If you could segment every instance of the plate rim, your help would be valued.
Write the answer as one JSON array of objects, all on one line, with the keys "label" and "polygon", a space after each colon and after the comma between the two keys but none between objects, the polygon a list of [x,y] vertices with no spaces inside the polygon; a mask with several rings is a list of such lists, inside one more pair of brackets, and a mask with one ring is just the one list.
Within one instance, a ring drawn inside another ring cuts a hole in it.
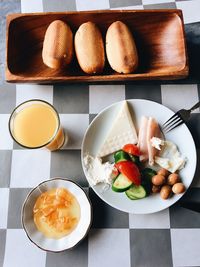
[{"label": "plate rim", "polygon": [[96,116],[88,126],[83,137],[82,143],[81,146],[81,162],[83,171],[87,181],[92,189],[99,198],[107,204],[112,207],[120,211],[127,213],[138,215],[152,214],[160,212],[172,206],[180,200],[185,194],[190,187],[193,181],[197,166],[197,151],[195,142],[191,133],[187,125],[184,123],[192,141],[194,149],[195,154],[194,152],[195,158],[192,160],[195,161],[194,165],[195,167],[192,174],[192,178],[186,190],[185,191],[175,202],[168,206],[162,209],[157,210],[157,211],[141,213],[132,211],[132,212],[126,210],[121,208],[119,208],[105,200],[99,193],[95,190],[93,185],[91,185],[87,177],[87,173],[86,173],[84,164],[83,155],[83,149],[86,137],[88,132],[99,116],[107,110],[111,108],[116,105],[125,101],[130,102],[128,101],[135,102],[147,102],[151,103],[156,104],[165,108],[173,114],[174,116],[175,112],[168,107],[158,102],[146,99],[141,99],[135,98],[137,99],[126,99],[118,101],[102,109]]}]

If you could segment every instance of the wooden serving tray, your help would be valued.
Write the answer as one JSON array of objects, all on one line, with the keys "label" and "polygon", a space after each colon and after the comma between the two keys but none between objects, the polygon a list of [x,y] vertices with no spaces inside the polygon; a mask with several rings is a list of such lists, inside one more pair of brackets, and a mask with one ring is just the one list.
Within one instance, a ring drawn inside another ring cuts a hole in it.
[{"label": "wooden serving tray", "polygon": [[[82,82],[144,80],[154,80],[163,79],[167,80],[185,78],[188,74],[188,64],[182,10],[106,10],[104,11],[70,12],[54,13],[14,14],[7,16],[7,53],[6,80],[9,82],[25,82],[40,83],[63,82]],[[80,68],[75,58],[69,67],[61,70],[53,70],[44,65],[41,57],[44,36],[47,28],[50,23],[57,19],[62,20],[69,24],[74,34],[81,24],[88,21],[92,21],[98,25],[103,35],[104,41],[107,29],[112,22],[120,20],[127,24],[132,32],[135,39],[139,57],[139,66],[136,72],[131,74],[119,74],[112,70],[107,62],[104,70],[101,75],[86,75]]]}]

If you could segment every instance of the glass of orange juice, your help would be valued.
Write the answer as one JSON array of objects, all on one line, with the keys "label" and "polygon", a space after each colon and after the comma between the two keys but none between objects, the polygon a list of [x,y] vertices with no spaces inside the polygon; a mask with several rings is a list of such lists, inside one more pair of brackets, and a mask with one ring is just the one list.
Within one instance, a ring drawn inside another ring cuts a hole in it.
[{"label": "glass of orange juice", "polygon": [[59,149],[62,147],[65,141],[65,137],[64,132],[60,124],[60,120],[59,115],[55,108],[47,102],[42,100],[34,99],[22,103],[14,109],[10,117],[9,122],[9,127],[10,133],[13,139],[20,145],[26,148],[31,148],[29,149],[38,148],[42,148],[44,147],[52,151]]}]

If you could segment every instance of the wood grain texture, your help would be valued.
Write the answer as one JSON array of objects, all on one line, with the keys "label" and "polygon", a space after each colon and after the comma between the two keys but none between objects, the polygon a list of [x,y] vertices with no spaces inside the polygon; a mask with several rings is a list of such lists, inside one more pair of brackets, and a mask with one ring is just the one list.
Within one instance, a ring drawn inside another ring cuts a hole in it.
[{"label": "wood grain texture", "polygon": [[[104,11],[70,12],[54,13],[14,14],[7,16],[7,27],[6,76],[6,80],[10,82],[27,82],[40,83],[63,82],[91,82],[143,80],[152,80],[161,79],[170,80],[183,78],[187,77],[189,71],[185,39],[182,11],[178,10],[106,10]],[[100,30],[104,40],[107,29],[114,21],[120,20],[128,26],[132,33],[135,40],[139,59],[139,64],[136,73],[128,74],[119,74],[112,70],[107,61],[102,75],[88,75],[82,72],[75,58],[68,67],[61,70],[53,70],[44,65],[42,61],[42,48],[44,36],[47,28],[51,22],[58,19],[67,23],[74,34],[82,23],[90,21],[96,23]]]}]

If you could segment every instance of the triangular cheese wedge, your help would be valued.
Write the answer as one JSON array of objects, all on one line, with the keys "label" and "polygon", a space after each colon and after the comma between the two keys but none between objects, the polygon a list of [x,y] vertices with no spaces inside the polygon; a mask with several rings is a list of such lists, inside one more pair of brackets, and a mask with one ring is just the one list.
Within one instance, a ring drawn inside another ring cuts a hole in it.
[{"label": "triangular cheese wedge", "polygon": [[122,104],[122,107],[113,123],[113,124],[106,138],[106,139],[100,149],[97,156],[102,157],[106,156],[119,150],[122,149],[125,144],[136,144],[137,142],[137,135],[135,127],[132,120],[130,112],[128,106],[128,104],[125,100]]}]

